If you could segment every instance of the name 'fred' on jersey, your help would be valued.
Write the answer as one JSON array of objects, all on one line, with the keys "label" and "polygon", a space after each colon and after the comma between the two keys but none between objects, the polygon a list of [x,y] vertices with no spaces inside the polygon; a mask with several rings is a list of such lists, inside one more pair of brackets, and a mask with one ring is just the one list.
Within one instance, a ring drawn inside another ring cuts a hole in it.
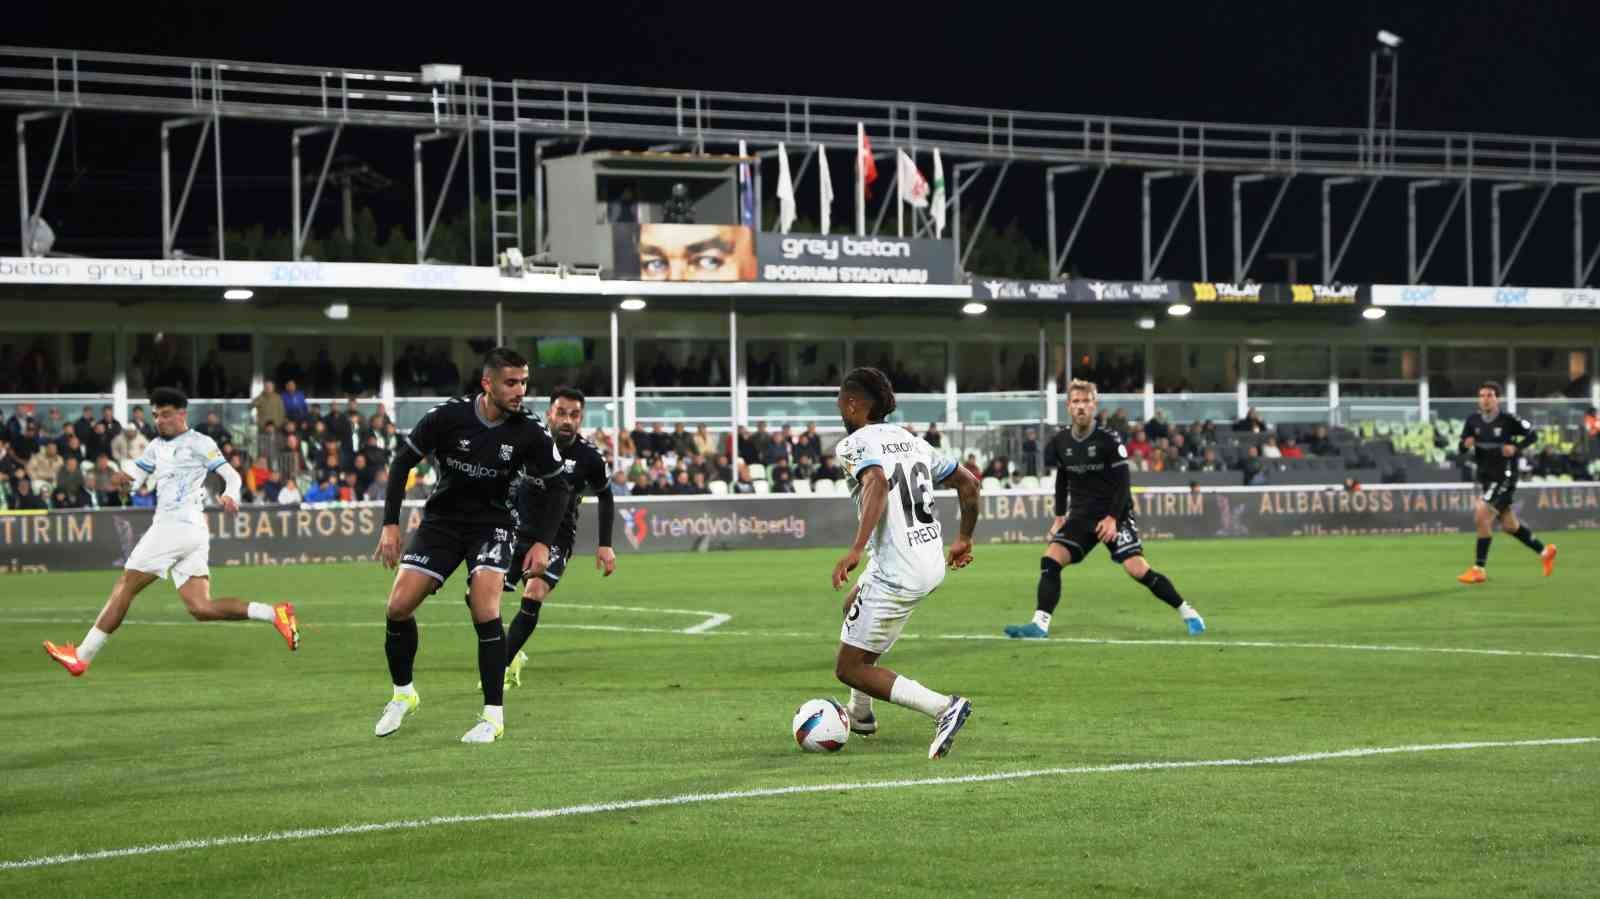
[{"label": "name 'fred' on jersey", "polygon": [[513,522],[508,503],[512,479],[522,472],[538,477],[554,477],[560,473],[563,463],[552,436],[539,417],[520,410],[491,423],[480,415],[475,397],[455,397],[430,409],[406,438],[410,447],[422,456],[432,456],[438,465],[438,480],[425,505],[425,516],[441,520],[510,528]]},{"label": "name 'fred' on jersey", "polygon": [[934,489],[954,471],[955,462],[939,455],[926,441],[898,426],[880,423],[863,426],[840,442],[834,450],[847,472],[848,485],[860,515],[862,503],[862,477],[868,468],[879,467],[887,480],[889,493],[886,513],[874,529],[868,544],[870,560],[860,579],[874,579],[892,592],[912,597],[928,593],[940,585],[946,573],[941,526],[936,513]]}]

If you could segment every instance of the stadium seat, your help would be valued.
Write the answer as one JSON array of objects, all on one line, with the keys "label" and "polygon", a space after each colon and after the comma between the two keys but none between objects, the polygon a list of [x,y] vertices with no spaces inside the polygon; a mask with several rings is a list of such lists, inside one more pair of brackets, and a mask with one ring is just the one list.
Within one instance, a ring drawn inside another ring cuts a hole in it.
[{"label": "stadium seat", "polygon": [[729,492],[729,486],[727,482],[720,480],[709,481],[708,488],[712,495],[727,495]]},{"label": "stadium seat", "polygon": [[763,481],[767,479],[767,472],[764,465],[759,463],[747,465],[751,479],[755,481]]},{"label": "stadium seat", "polygon": [[1030,475],[1024,477],[1022,480],[1021,486],[1026,489],[1034,489],[1039,487],[1041,483],[1039,477]]},{"label": "stadium seat", "polygon": [[755,495],[766,495],[771,493],[771,486],[769,482],[765,480],[758,480],[753,482]]},{"label": "stadium seat", "polygon": [[812,487],[810,482],[804,479],[801,479],[793,481],[794,493],[798,495],[808,495],[812,494]]},{"label": "stadium seat", "polygon": [[997,478],[991,477],[984,477],[981,481],[981,489],[983,493],[988,494],[996,493],[1002,491],[1005,487],[1004,482]]},{"label": "stadium seat", "polygon": [[821,495],[834,495],[836,492],[836,485],[834,481],[823,478],[815,480],[812,484],[812,490],[814,494]]}]

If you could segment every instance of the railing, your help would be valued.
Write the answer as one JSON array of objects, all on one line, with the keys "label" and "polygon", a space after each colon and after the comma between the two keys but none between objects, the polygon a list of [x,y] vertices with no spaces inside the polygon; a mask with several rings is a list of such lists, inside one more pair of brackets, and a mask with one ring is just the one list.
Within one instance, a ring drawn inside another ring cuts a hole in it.
[{"label": "railing", "polygon": [[893,101],[669,89],[519,79],[504,83],[471,76],[454,85],[425,85],[416,73],[0,46],[0,104],[184,115],[209,114],[302,123],[344,123],[412,129],[510,127],[538,136],[613,137],[651,143],[730,144],[743,138],[754,143],[853,147],[858,121],[881,146],[940,147],[947,156],[1128,165],[1163,169],[1460,178],[1600,182],[1600,141],[1552,137],[1411,131],[1381,132],[1381,154],[1366,128],[1300,127],[1065,114]]},{"label": "railing", "polygon": [[1185,422],[1209,420],[1219,423],[1230,422],[1238,418],[1238,397],[1236,393],[1191,393],[1155,394],[1155,410],[1165,412],[1167,420],[1173,422]]}]

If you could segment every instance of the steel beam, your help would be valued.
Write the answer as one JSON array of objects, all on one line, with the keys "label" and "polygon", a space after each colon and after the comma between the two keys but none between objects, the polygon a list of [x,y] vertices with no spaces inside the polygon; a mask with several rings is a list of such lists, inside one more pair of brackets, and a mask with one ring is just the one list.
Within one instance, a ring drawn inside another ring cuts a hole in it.
[{"label": "steel beam", "polygon": [[[41,214],[50,188],[63,139],[72,114],[72,109],[23,113],[18,116],[16,123],[19,178],[19,200],[21,255],[25,257],[33,255],[30,222]],[[56,135],[36,204],[30,210],[26,128],[31,121],[60,117]]]},{"label": "steel beam", "polygon": [[1597,244],[1595,251],[1588,256],[1587,262],[1584,261],[1583,214],[1583,198],[1592,193],[1600,192],[1600,187],[1578,187],[1574,194],[1574,279],[1573,286],[1580,288],[1586,286],[1600,256],[1600,244]]},{"label": "steel beam", "polygon": [[1332,253],[1331,192],[1333,187],[1354,183],[1362,179],[1345,177],[1324,179],[1322,190],[1322,227],[1323,283],[1335,283],[1338,269],[1368,208],[1381,176],[1375,176],[1368,179],[1368,186],[1336,256]]},{"label": "steel beam", "polygon": [[1503,285],[1531,230],[1555,186],[1555,182],[1549,182],[1545,186],[1527,220],[1508,258],[1501,265],[1500,198],[1503,193],[1520,190],[1533,186],[1527,183],[1494,185],[1491,192],[1491,225],[1493,286],[1499,287]]},{"label": "steel beam", "polygon": [[1233,279],[1235,283],[1245,282],[1249,270],[1260,249],[1265,236],[1274,220],[1294,175],[1282,176],[1280,186],[1247,255],[1242,252],[1242,202],[1241,189],[1243,184],[1261,181],[1274,176],[1258,175],[1235,175],[1232,186],[1233,238]]},{"label": "steel beam", "polygon": [[1050,277],[1054,279],[1060,276],[1066,265],[1073,247],[1108,170],[1108,166],[1097,166],[1096,174],[1065,243],[1058,248],[1056,240],[1057,230],[1055,180],[1057,175],[1076,173],[1085,167],[1078,164],[1046,168],[1047,238],[1050,255]]},{"label": "steel beam", "polygon": [[[425,263],[428,247],[435,228],[455,170],[468,135],[468,131],[462,130],[456,136],[446,131],[414,136],[413,146],[415,195],[417,264]],[[447,139],[453,136],[457,141],[436,203],[430,219],[424,225],[424,211],[425,207],[423,173],[423,145],[436,140]]]},{"label": "steel beam", "polygon": [[[293,202],[293,260],[298,261],[303,258],[304,245],[311,230],[329,169],[343,129],[343,124],[331,128],[324,126],[313,126],[294,129],[292,133],[292,183],[291,187]],[[302,177],[301,173],[300,146],[302,139],[332,129],[333,135],[317,179],[309,210],[302,212],[301,193]]]}]

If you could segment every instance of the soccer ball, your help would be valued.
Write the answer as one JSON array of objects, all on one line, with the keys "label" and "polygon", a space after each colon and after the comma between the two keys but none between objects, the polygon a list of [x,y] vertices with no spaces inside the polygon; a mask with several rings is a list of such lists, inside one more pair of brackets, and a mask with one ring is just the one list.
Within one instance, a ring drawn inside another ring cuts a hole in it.
[{"label": "soccer ball", "polygon": [[820,698],[807,701],[798,708],[793,718],[792,729],[797,744],[804,750],[810,752],[836,752],[843,748],[849,736],[849,721],[845,709],[832,699]]}]

